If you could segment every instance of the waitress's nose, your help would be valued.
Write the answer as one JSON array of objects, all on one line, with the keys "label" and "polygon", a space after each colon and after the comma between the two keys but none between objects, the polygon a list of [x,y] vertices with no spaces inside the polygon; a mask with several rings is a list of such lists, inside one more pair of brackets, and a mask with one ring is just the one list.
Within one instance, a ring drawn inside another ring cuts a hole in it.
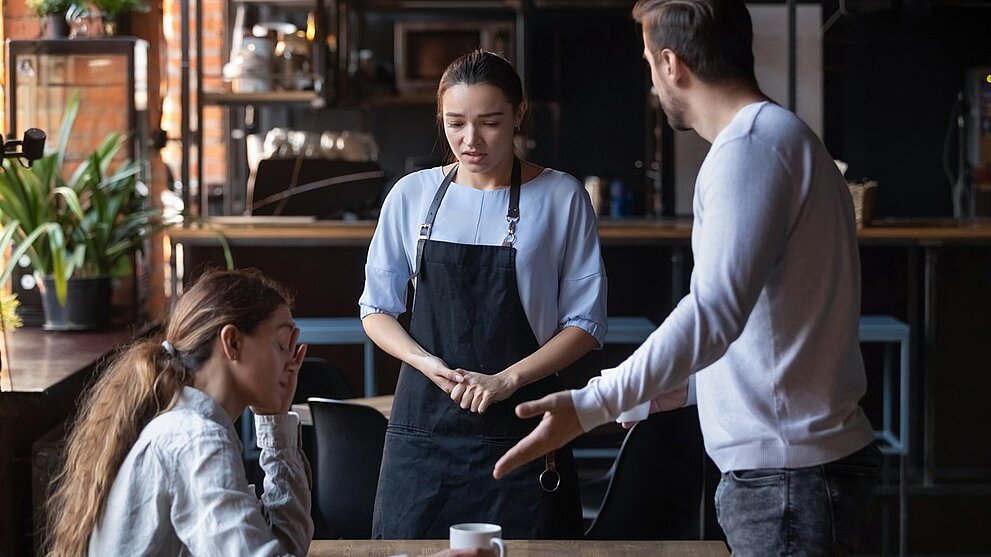
[{"label": "waitress's nose", "polygon": [[473,126],[468,126],[465,135],[465,142],[468,147],[473,147],[481,144],[481,136],[479,132],[477,127]]}]

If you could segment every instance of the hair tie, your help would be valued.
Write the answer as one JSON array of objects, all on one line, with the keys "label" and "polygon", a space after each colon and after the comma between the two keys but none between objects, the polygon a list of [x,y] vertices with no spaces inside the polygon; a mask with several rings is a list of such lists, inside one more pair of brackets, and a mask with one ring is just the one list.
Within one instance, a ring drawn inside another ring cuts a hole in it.
[{"label": "hair tie", "polygon": [[164,340],[161,344],[166,353],[172,357],[177,357],[177,350],[168,340]]}]

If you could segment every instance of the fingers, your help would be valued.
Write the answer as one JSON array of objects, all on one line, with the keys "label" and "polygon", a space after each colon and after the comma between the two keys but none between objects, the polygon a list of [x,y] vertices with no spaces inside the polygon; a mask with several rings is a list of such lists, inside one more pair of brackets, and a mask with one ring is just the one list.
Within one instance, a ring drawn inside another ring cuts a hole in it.
[{"label": "fingers", "polygon": [[493,400],[493,396],[489,393],[485,393],[483,396],[478,408],[478,411],[480,414],[485,412],[491,404]]},{"label": "fingers", "polygon": [[[523,419],[535,417],[553,409],[557,406],[556,397],[563,393],[557,392],[534,401],[525,402],[517,405],[516,410],[517,416]],[[569,398],[571,393],[564,392]]]},{"label": "fingers", "polygon": [[464,393],[459,402],[460,407],[464,410],[469,410],[479,388],[475,385],[470,385],[464,388]]},{"label": "fingers", "polygon": [[471,412],[476,413],[481,413],[481,408],[483,400],[484,401],[488,394],[487,392],[482,392],[472,397],[470,408]]},{"label": "fingers", "polygon": [[456,383],[450,392],[450,396],[452,400],[456,403],[460,405],[463,395],[465,391],[466,387],[463,383]]},{"label": "fingers", "polygon": [[512,448],[497,462],[493,471],[493,478],[499,479],[524,464],[550,451],[561,447],[582,433],[582,427],[577,414],[572,404],[569,391],[561,391],[535,401],[518,405],[516,411],[518,416],[525,419],[543,413],[543,418],[536,428]]},{"label": "fingers", "polygon": [[305,358],[308,348],[308,344],[299,344],[296,348],[296,353],[294,358],[294,362],[298,371],[299,367],[300,368]]},{"label": "fingers", "polygon": [[464,376],[456,371],[447,369],[442,369],[435,373],[438,375],[453,383],[461,383],[465,380]]},{"label": "fingers", "polygon": [[546,419],[532,432],[520,441],[498,460],[493,471],[493,477],[498,480],[522,465],[533,460],[554,448],[548,443],[545,428]]}]

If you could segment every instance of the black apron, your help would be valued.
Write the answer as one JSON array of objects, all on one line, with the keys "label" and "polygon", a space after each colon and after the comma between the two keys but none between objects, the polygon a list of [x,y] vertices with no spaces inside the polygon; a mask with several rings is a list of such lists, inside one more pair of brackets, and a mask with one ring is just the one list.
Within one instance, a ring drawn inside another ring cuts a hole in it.
[{"label": "black apron", "polygon": [[[576,472],[570,448],[558,450],[548,458],[530,462],[497,482],[491,476],[496,461],[539,423],[539,417],[524,421],[515,416],[515,405],[564,389],[556,373],[522,388],[506,400],[494,403],[482,415],[464,410],[419,370],[402,364],[386,438],[373,518],[373,537],[379,539],[448,539],[450,525],[467,522],[487,522],[501,525],[506,539],[581,539],[582,533],[581,510]],[[415,297],[409,333],[426,351],[442,359],[450,367],[490,374],[498,373],[540,348],[520,302],[515,269],[514,229],[519,216],[520,162],[514,162],[508,215],[509,233],[502,246],[468,245],[428,240],[433,220],[458,166],[450,171],[439,188],[421,231],[417,252]],[[538,478],[550,462],[560,475],[560,486],[551,493],[542,488]]]}]

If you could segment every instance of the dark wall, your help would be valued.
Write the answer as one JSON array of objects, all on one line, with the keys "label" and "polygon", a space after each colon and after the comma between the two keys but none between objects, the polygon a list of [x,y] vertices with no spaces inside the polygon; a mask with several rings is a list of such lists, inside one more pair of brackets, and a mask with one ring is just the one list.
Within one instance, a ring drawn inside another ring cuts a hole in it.
[{"label": "dark wall", "polygon": [[530,95],[534,101],[535,158],[580,178],[590,175],[624,179],[634,187],[642,187],[645,173],[636,164],[645,158],[646,109],[649,75],[643,58],[641,37],[627,6],[604,9],[535,10],[531,22],[528,72]]},{"label": "dark wall", "polygon": [[[988,37],[988,25],[991,20],[991,2],[936,0],[847,0],[849,14],[840,18],[823,36],[824,56],[825,144],[833,156],[849,163],[848,179],[867,177],[880,181],[875,216],[951,216],[950,181],[943,170],[944,141],[957,93],[962,90],[964,70],[977,66],[991,66],[991,41]],[[838,8],[838,0],[823,0],[824,20]],[[949,161],[955,161],[956,136],[950,135]]]}]

